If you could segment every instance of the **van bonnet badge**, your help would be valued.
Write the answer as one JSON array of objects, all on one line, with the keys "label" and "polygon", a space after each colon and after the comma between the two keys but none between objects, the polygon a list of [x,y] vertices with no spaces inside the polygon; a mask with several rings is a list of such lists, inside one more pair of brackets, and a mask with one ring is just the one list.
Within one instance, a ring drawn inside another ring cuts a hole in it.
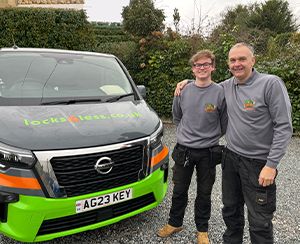
[{"label": "van bonnet badge", "polygon": [[94,167],[97,172],[101,174],[108,174],[113,169],[114,163],[111,159],[112,158],[106,157],[100,157],[102,158],[98,159]]}]

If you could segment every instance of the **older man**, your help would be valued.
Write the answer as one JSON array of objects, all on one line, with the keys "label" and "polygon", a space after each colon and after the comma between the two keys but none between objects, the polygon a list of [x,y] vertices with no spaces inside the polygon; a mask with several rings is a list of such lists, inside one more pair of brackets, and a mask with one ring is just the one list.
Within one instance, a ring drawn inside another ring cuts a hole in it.
[{"label": "older man", "polygon": [[[225,137],[227,142],[227,148],[224,153],[222,164],[222,180],[223,218],[227,228],[223,236],[224,244],[235,244],[243,242],[244,216],[244,203],[247,207],[251,242],[257,244],[268,244],[274,243],[272,222],[273,214],[276,209],[276,189],[275,178],[277,174],[277,166],[284,155],[292,134],[291,113],[291,106],[286,88],[283,81],[275,75],[263,74],[254,69],[255,59],[253,47],[245,43],[238,43],[230,49],[228,57],[228,64],[233,77],[221,83],[223,87],[227,105],[228,125]],[[176,94],[188,81],[183,81],[178,86]]]}]

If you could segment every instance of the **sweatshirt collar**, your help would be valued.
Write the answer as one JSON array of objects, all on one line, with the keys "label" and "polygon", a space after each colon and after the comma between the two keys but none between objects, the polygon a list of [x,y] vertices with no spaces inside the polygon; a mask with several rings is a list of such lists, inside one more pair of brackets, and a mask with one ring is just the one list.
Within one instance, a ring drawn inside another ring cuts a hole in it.
[{"label": "sweatshirt collar", "polygon": [[212,81],[207,85],[202,87],[197,85],[196,82],[196,80],[194,80],[193,83],[193,85],[197,87],[197,88],[204,89],[208,88],[212,86],[214,82]]},{"label": "sweatshirt collar", "polygon": [[238,80],[234,77],[233,76],[233,81],[235,85],[251,85],[255,80],[258,74],[258,73],[254,67],[252,70],[252,72],[249,78],[243,83],[238,83]]}]

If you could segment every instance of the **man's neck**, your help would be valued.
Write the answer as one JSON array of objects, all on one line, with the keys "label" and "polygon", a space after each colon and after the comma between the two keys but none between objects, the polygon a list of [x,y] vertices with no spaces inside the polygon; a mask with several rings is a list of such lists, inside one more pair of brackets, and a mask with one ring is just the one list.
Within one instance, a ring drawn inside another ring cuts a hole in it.
[{"label": "man's neck", "polygon": [[249,77],[248,77],[245,79],[239,80],[241,79],[236,78],[237,82],[237,84],[243,85],[244,84],[245,84]]},{"label": "man's neck", "polygon": [[211,79],[199,80],[201,79],[196,79],[195,84],[196,86],[201,87],[208,87],[212,82],[212,80]]},{"label": "man's neck", "polygon": [[253,69],[252,72],[245,78],[241,80],[237,78],[236,79],[238,84],[242,84],[241,85],[246,83],[246,82],[251,76],[253,72]]}]

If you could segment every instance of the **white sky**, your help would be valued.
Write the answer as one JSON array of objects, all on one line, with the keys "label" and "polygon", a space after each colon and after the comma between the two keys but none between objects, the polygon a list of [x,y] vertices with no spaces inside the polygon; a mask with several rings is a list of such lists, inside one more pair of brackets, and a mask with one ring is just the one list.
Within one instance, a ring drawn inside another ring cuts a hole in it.
[{"label": "white sky", "polygon": [[[180,22],[180,27],[191,26],[194,20],[196,26],[200,20],[208,20],[214,23],[220,18],[220,13],[231,7],[232,7],[238,4],[245,4],[257,2],[260,3],[265,1],[263,0],[194,0],[154,0],[155,7],[163,10],[166,17],[165,25],[172,26],[174,8],[178,8],[181,19]],[[128,6],[130,0],[111,0],[107,1],[99,0],[85,0],[84,8],[86,11],[90,21],[115,22],[121,22],[122,20],[121,13],[124,6]],[[300,24],[300,0],[288,0],[290,8]]]}]

